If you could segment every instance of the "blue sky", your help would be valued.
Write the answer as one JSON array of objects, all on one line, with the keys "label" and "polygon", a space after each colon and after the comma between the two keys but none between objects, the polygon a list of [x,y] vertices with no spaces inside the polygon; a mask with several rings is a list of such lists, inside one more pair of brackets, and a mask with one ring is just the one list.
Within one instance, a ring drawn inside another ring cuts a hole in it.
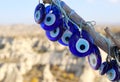
[{"label": "blue sky", "polygon": [[[103,23],[112,24],[120,24],[120,0],[62,0],[64,1],[73,9],[84,19],[87,21],[93,21],[93,20],[97,22],[97,24],[105,24]],[[29,23],[31,24],[35,24],[33,15],[34,13],[35,6],[38,4],[38,0],[1,0],[0,3],[0,24],[14,24],[18,23],[29,24]]]}]

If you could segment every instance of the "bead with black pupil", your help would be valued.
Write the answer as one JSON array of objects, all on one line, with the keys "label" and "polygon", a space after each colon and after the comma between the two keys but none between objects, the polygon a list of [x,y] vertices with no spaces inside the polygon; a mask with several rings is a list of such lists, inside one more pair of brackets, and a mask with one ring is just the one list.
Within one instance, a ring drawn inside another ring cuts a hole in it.
[{"label": "bead with black pupil", "polygon": [[71,38],[67,37],[65,39],[66,41],[70,41],[68,40]]},{"label": "bead with black pupil", "polygon": [[56,29],[52,32],[56,33],[58,31]]},{"label": "bead with black pupil", "polygon": [[94,70],[98,70],[100,68],[102,61],[101,55],[99,50],[97,46],[95,45],[93,45],[93,51],[88,57],[88,61],[90,65]]},{"label": "bead with black pupil", "polygon": [[[117,66],[115,65],[113,65],[111,69],[108,70],[106,74],[109,80],[114,81],[115,81],[120,79],[119,76],[120,76],[119,73],[120,73]],[[112,62],[111,61],[111,63],[112,63]]]},{"label": "bead with black pupil", "polygon": [[43,22],[43,21],[45,17],[45,8],[44,4],[40,3],[36,6],[35,10],[34,15],[35,22],[39,24],[42,22]]},{"label": "bead with black pupil", "polygon": [[64,32],[64,29],[60,26],[55,29],[51,31],[46,31],[46,35],[48,39],[52,41],[56,41],[60,39],[62,36]]},{"label": "bead with black pupil", "polygon": [[48,23],[51,19],[51,17],[48,17],[47,19]]},{"label": "bead with black pupil", "polygon": [[[76,32],[78,32],[78,29],[76,29],[76,25],[74,24],[70,21],[69,20],[67,24],[65,21],[63,21],[63,28],[66,29],[66,30],[61,38],[58,42],[64,46],[68,46],[69,45],[69,41],[72,35]],[[64,18],[63,16],[63,20],[65,20]],[[69,28],[67,26],[68,24]]]},{"label": "bead with black pupil", "polygon": [[65,46],[68,46],[69,45],[69,41],[73,33],[69,30],[65,30],[60,40],[58,40],[59,43]]},{"label": "bead with black pupil", "polygon": [[52,31],[60,25],[62,25],[63,19],[62,18],[62,14],[59,8],[55,5],[50,5],[46,7],[46,15],[44,20],[41,24],[41,26],[44,30],[48,31]]},{"label": "bead with black pupil", "polygon": [[74,55],[78,57],[84,57],[91,54],[93,51],[93,46],[91,42],[91,38],[89,34],[84,30],[83,29],[81,33],[78,31],[74,32],[74,33],[71,37],[69,41],[69,49],[73,55]]},{"label": "bead with black pupil", "polygon": [[86,49],[85,48],[85,45],[81,45],[80,48],[82,50]]}]

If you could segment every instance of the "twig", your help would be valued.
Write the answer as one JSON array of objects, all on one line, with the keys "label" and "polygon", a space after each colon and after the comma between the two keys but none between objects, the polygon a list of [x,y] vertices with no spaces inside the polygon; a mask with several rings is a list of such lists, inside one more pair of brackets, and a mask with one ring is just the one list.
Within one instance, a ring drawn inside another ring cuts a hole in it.
[{"label": "twig", "polygon": [[51,0],[43,0],[43,3],[51,3]]},{"label": "twig", "polygon": [[115,44],[119,49],[120,47],[120,41],[116,38],[115,37],[108,27],[107,28],[106,26],[105,31],[107,34]]}]

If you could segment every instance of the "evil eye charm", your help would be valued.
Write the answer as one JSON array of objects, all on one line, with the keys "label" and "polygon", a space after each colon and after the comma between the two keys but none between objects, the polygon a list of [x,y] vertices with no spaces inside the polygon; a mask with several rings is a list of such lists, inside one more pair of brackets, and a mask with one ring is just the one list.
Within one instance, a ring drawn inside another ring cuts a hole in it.
[{"label": "evil eye charm", "polygon": [[111,69],[111,67],[110,63],[106,62],[105,62],[103,63],[102,63],[99,69],[99,73],[102,75],[103,75],[107,72],[108,72],[109,69]]},{"label": "evil eye charm", "polygon": [[66,46],[70,45],[69,44],[69,41],[72,35],[72,32],[68,30],[66,30],[63,34],[61,38],[58,42],[63,45]]},{"label": "evil eye charm", "polygon": [[74,33],[78,32],[78,28],[77,25],[76,25],[70,21],[68,21],[69,30],[73,33]]},{"label": "evil eye charm", "polygon": [[[65,46],[68,46],[69,45],[69,41],[73,33],[78,32],[77,29],[76,25],[75,25],[70,21],[67,22],[69,23],[66,23],[64,20],[63,24],[63,28],[66,29],[62,36],[60,40],[58,40],[59,43]],[[69,24],[67,25],[65,24]],[[67,28],[67,26],[68,26],[68,27]]]},{"label": "evil eye charm", "polygon": [[41,3],[39,3],[35,9],[34,16],[34,20],[35,18],[36,23],[40,24],[44,19],[45,17],[45,6]]},{"label": "evil eye charm", "polygon": [[62,16],[61,18],[62,15],[58,7],[54,5],[49,5],[51,6],[47,6],[46,9],[46,15],[44,20],[41,24],[41,25],[44,30],[51,31],[58,27],[63,21],[62,20]]},{"label": "evil eye charm", "polygon": [[111,60],[111,64],[114,66],[118,65],[117,64],[116,60]]},{"label": "evil eye charm", "polygon": [[83,29],[81,35],[82,33],[82,38],[79,31],[72,35],[69,42],[69,48],[73,55],[80,57],[84,57],[92,53],[92,48],[93,50],[92,46],[93,46],[91,42],[90,41],[89,36],[91,35],[87,35],[89,34],[85,31]]},{"label": "evil eye charm", "polygon": [[114,66],[109,70],[108,71],[106,74],[109,80],[114,81],[119,80],[120,73],[119,75],[120,71],[119,73],[117,66]]},{"label": "evil eye charm", "polygon": [[90,65],[93,69],[98,70],[101,65],[102,58],[101,57],[100,52],[97,46],[94,45],[94,47],[93,52],[89,55],[88,56],[88,60]]},{"label": "evil eye charm", "polygon": [[51,31],[46,31],[46,36],[47,36],[49,40],[54,41],[56,41],[60,39],[63,34],[64,30],[61,26],[59,27],[58,27]]}]

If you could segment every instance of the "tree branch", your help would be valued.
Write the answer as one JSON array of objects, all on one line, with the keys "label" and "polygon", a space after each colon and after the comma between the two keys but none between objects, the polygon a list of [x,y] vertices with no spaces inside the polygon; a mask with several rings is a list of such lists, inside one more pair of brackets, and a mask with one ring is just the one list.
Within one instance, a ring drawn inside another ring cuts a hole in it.
[{"label": "tree branch", "polygon": [[[80,17],[76,12],[72,13],[72,14],[70,13],[74,11],[67,5],[62,1],[60,2],[62,3],[60,3],[63,9],[64,9],[68,16],[70,16],[70,19],[74,21],[77,25],[80,25],[82,21],[83,27],[83,29],[87,31],[88,33],[89,31],[89,34],[93,37],[95,44],[107,53],[108,53],[108,44],[105,37],[101,35],[97,32],[90,26],[85,22],[86,21],[81,18],[83,17]],[[50,3],[51,0],[43,0],[44,3]],[[110,47],[111,51],[114,46],[113,44],[110,44]],[[111,52],[111,56],[114,57],[114,56]]]},{"label": "tree branch", "polygon": [[43,3],[51,3],[51,0],[43,0]]},{"label": "tree branch", "polygon": [[115,37],[113,33],[112,33],[108,27],[106,27],[105,31],[107,34],[115,44],[119,49],[120,47],[120,41],[116,38]]}]

